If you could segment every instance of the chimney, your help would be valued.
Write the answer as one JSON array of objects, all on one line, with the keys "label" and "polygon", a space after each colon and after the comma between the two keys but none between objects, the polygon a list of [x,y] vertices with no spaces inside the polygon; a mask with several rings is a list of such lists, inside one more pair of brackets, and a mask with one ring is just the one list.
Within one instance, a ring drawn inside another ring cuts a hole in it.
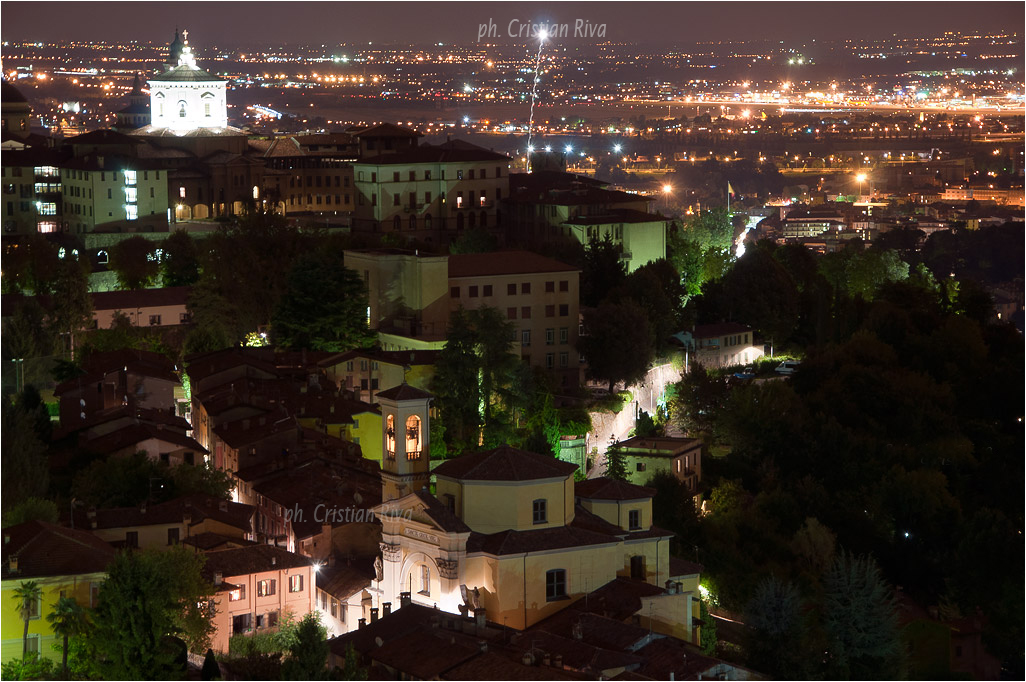
[{"label": "chimney", "polygon": [[486,618],[486,609],[482,608],[474,609],[474,614],[475,626],[479,629],[485,629],[487,621]]},{"label": "chimney", "polygon": [[361,629],[365,627],[366,623],[366,619],[362,618],[358,619],[358,629]]},{"label": "chimney", "polygon": [[551,656],[548,652],[544,652],[542,658],[542,665],[546,667],[551,667]]},{"label": "chimney", "polygon": [[533,663],[533,658],[531,652],[524,652],[522,657],[522,661],[523,665],[527,666],[531,666]]},{"label": "chimney", "polygon": [[391,606],[392,606],[391,602],[385,602],[382,606],[382,617],[390,615],[391,611]]},{"label": "chimney", "polygon": [[563,667],[563,658],[562,654],[556,653],[553,658],[553,667],[560,669],[564,668]]},{"label": "chimney", "polygon": [[214,586],[220,586],[223,581],[223,573],[219,571],[214,573]]},{"label": "chimney", "polygon": [[370,610],[370,622],[373,623],[377,621],[378,617],[379,609],[376,607],[372,607]]},{"label": "chimney", "polygon": [[400,608],[411,605],[412,603],[412,599],[411,592],[400,592]]},{"label": "chimney", "polygon": [[9,558],[9,569],[11,573],[17,573],[19,569],[18,568],[18,557],[15,555],[11,555]]}]

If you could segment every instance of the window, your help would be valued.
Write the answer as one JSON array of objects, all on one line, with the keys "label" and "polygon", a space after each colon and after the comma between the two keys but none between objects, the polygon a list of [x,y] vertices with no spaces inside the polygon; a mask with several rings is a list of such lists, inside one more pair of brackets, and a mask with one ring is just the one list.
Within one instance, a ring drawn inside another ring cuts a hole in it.
[{"label": "window", "polygon": [[303,580],[304,576],[300,574],[289,576],[289,592],[292,593],[303,592]]},{"label": "window", "polygon": [[180,324],[188,324],[191,320],[191,314],[187,312],[183,313],[180,313]]},{"label": "window", "polygon": [[547,601],[552,601],[567,598],[566,585],[566,572],[563,568],[546,571],[546,597]]},{"label": "window", "polygon": [[559,291],[562,292],[567,292],[568,290],[568,281],[566,280],[561,280],[559,283]]},{"label": "window", "polygon": [[531,345],[531,337],[530,330],[522,330],[522,346],[526,347]]},{"label": "window", "polygon": [[161,325],[161,315],[149,315],[149,324],[152,326]]},{"label": "window", "polygon": [[507,295],[516,295],[516,284],[511,283],[507,285]]},{"label": "window", "polygon": [[400,173],[398,172],[393,172],[393,182],[399,182],[400,180]]},{"label": "window", "polygon": [[267,627],[275,627],[278,625],[279,615],[278,611],[273,611],[266,614],[267,618]]},{"label": "window", "polygon": [[646,464],[643,462],[638,462],[636,466],[636,470],[639,472],[643,472],[646,471]]},{"label": "window", "polygon": [[555,305],[545,305],[545,317],[554,317],[556,310]]},{"label": "window", "polygon": [[406,422],[406,452],[408,460],[415,460],[420,458],[421,454],[421,420],[419,416],[415,415],[410,415]]},{"label": "window", "polygon": [[478,297],[478,286],[474,285],[473,285],[469,287],[469,297]]},{"label": "window", "polygon": [[487,297],[491,297],[493,294],[493,285],[483,285],[483,296]]},{"label": "window", "polygon": [[533,524],[543,524],[547,522],[547,500],[543,499],[537,499],[533,501]]},{"label": "window", "polygon": [[179,542],[179,528],[169,528],[167,531],[167,545],[177,545]]},{"label": "window", "polygon": [[507,319],[513,320],[517,319],[517,311],[516,307],[507,307]]},{"label": "window", "polygon": [[420,574],[421,588],[420,593],[421,595],[430,596],[430,567],[423,563],[421,566],[421,576]]},{"label": "window", "polygon": [[568,343],[568,328],[563,327],[559,329],[559,343],[562,345]]},{"label": "window", "polygon": [[547,353],[545,357],[546,369],[554,369],[554,353]]},{"label": "window", "polygon": [[551,293],[555,291],[555,282],[553,281],[546,281],[545,285],[545,289],[546,293]]},{"label": "window", "polygon": [[547,328],[545,331],[545,341],[546,345],[554,345],[555,337],[555,328]]},{"label": "window", "polygon": [[464,174],[463,170],[457,170],[457,180],[463,180]]},{"label": "window", "polygon": [[521,309],[521,319],[531,319],[531,306],[523,306]]},{"label": "window", "polygon": [[424,175],[424,179],[427,180],[431,180],[431,171],[429,170],[425,170]]},{"label": "window", "polygon": [[338,617],[338,611],[339,603],[336,598],[332,597],[330,601],[330,612],[333,617]]},{"label": "window", "polygon": [[565,351],[559,353],[559,364],[560,368],[568,368],[568,361],[569,353]]},{"label": "window", "polygon": [[272,596],[276,594],[276,580],[273,579],[258,581],[257,586],[257,596],[261,597]]},{"label": "window", "polygon": [[637,530],[641,529],[640,510],[634,510],[628,511],[628,525],[630,530]]},{"label": "window", "polygon": [[37,619],[40,617],[41,605],[41,596],[34,600],[29,605],[29,619]]},{"label": "window", "polygon": [[531,292],[531,286],[530,282],[526,282],[521,284],[521,294],[530,294]]},{"label": "window", "polygon": [[460,298],[460,287],[451,287],[450,293],[451,297],[452,298],[456,299]]},{"label": "window", "polygon": [[401,198],[399,193],[398,192],[393,194],[393,206],[397,207],[400,206]]},{"label": "window", "polygon": [[569,315],[568,308],[568,304],[559,304],[559,317],[565,317]]},{"label": "window", "polygon": [[468,179],[473,180],[475,179],[475,170],[470,168],[469,172]]},{"label": "window", "polygon": [[125,541],[126,547],[133,548],[138,548],[138,532],[134,531],[126,531],[126,537]]},{"label": "window", "polygon": [[30,634],[25,641],[25,649],[27,653],[33,653],[38,654],[40,651],[39,647],[40,637],[38,634]]},{"label": "window", "polygon": [[247,613],[238,615],[232,617],[232,633],[246,632],[251,629],[252,615],[251,613]]},{"label": "window", "polygon": [[395,458],[395,419],[394,415],[388,415],[386,422],[386,430],[385,434],[386,438],[386,450],[388,458],[394,460]]},{"label": "window", "polygon": [[645,556],[637,555],[630,558],[630,568],[631,578],[637,580],[644,580],[646,576],[645,573]]}]

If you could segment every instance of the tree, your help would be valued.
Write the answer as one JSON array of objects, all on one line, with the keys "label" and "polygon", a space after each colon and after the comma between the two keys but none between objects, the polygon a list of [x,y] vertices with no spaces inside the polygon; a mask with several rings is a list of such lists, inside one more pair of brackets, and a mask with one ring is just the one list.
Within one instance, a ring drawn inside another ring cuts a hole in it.
[{"label": "tree", "polygon": [[792,583],[783,581],[771,575],[758,584],[754,596],[747,605],[745,611],[747,665],[775,679],[804,679],[811,656],[805,649],[804,644],[806,626],[804,621],[802,599],[798,588]]},{"label": "tree", "polygon": [[484,230],[480,229],[465,230],[450,246],[449,249],[451,254],[465,254],[486,253],[496,250],[498,245],[495,237]]},{"label": "tree", "polygon": [[161,267],[156,253],[157,244],[141,236],[132,236],[119,242],[110,249],[108,266],[116,275],[119,288],[124,289],[139,289],[154,285],[160,273]]},{"label": "tree", "polygon": [[686,299],[685,289],[681,286],[679,273],[667,259],[663,258],[644,265],[627,276],[624,286],[611,293],[611,297],[633,299],[645,313],[649,322],[653,348],[658,352],[666,350],[670,337],[681,329],[681,311]]},{"label": "tree", "polygon": [[4,528],[35,520],[39,520],[51,523],[58,523],[58,513],[56,505],[53,501],[34,497],[29,497],[14,505],[3,513],[2,524]]},{"label": "tree", "polygon": [[[75,475],[72,484],[72,494],[84,504],[101,508],[112,507],[134,506],[144,501],[160,502],[189,494],[204,494],[227,500],[234,485],[230,474],[214,468],[208,464],[198,465],[181,464],[174,466],[149,459],[143,451],[130,456],[96,460]],[[153,485],[159,479],[160,485]]]},{"label": "tree", "polygon": [[700,634],[700,647],[703,653],[707,655],[713,655],[718,645],[717,629],[715,620],[710,616],[705,599],[700,599],[700,619],[703,623]]},{"label": "tree", "polygon": [[13,597],[16,603],[17,610],[23,621],[24,626],[23,633],[23,658],[28,656],[28,631],[31,618],[39,616],[39,605],[42,595],[42,591],[38,583],[34,581],[23,581],[13,590]]},{"label": "tree", "polygon": [[48,298],[46,331],[52,341],[50,346],[57,346],[60,338],[65,334],[69,335],[68,349],[73,351],[74,345],[73,334],[90,326],[92,321],[93,305],[88,286],[89,274],[87,261],[77,261],[70,258],[61,261],[57,268],[55,275],[48,288]]},{"label": "tree", "polygon": [[374,344],[376,336],[369,326],[367,317],[368,297],[366,285],[356,272],[344,266],[342,252],[319,251],[302,256],[289,271],[286,290],[275,310],[272,320],[272,336],[279,345],[289,348],[301,348],[337,352],[359,348],[369,348]]},{"label": "tree", "polygon": [[654,355],[651,332],[644,311],[635,303],[629,300],[615,303],[604,303],[596,309],[592,309],[585,314],[584,323],[586,335],[579,337],[578,348],[588,363],[591,375],[608,382],[610,393],[614,392],[615,383],[622,381],[627,386],[643,379],[648,370]]},{"label": "tree", "polygon": [[883,578],[875,562],[867,556],[855,556],[843,551],[835,560],[823,578],[823,624],[828,640],[830,666],[849,679],[893,679],[900,666],[901,645],[898,632],[897,605],[892,589]]},{"label": "tree", "polygon": [[609,292],[623,284],[626,278],[626,264],[621,258],[622,248],[613,242],[608,234],[601,240],[592,239],[585,248],[583,265],[580,281],[580,301],[582,306],[593,307],[598,306],[607,296]]},{"label": "tree", "polygon": [[724,277],[720,304],[721,316],[757,328],[778,346],[788,340],[798,323],[799,307],[798,292],[789,274],[774,258],[770,249],[761,242],[744,254]]},{"label": "tree", "polygon": [[492,307],[482,307],[469,312],[476,338],[476,353],[479,365],[480,389],[482,404],[482,422],[487,425],[491,422],[498,402],[504,398],[508,400],[511,396],[505,389],[510,385],[514,375],[521,363],[517,357],[510,352],[511,340],[515,336],[516,326],[497,309]]},{"label": "tree", "polygon": [[2,491],[3,505],[8,509],[30,498],[41,498],[45,496],[48,488],[49,474],[47,448],[37,435],[33,417],[16,406],[4,405],[2,414],[3,428],[3,438],[0,442],[3,464]]},{"label": "tree", "polygon": [[319,615],[314,611],[304,616],[298,625],[296,642],[289,648],[289,656],[282,666],[282,678],[288,680],[318,680],[327,678],[326,664],[329,652],[329,646],[326,638],[327,634],[326,628],[320,624]]},{"label": "tree", "polygon": [[185,230],[176,230],[162,243],[163,259],[160,265],[163,286],[168,287],[186,286],[191,285],[199,279],[200,273],[200,264],[199,249],[194,239]]},{"label": "tree", "polygon": [[813,516],[805,519],[804,525],[795,534],[792,544],[792,548],[797,556],[802,560],[805,568],[810,574],[818,576],[830,565],[833,560],[836,542],[836,536]]},{"label": "tree", "polygon": [[449,445],[457,452],[477,444],[476,438],[480,424],[479,404],[481,397],[478,373],[477,340],[469,312],[460,307],[450,315],[446,343],[436,362],[432,386]]},{"label": "tree", "polygon": [[337,666],[332,673],[332,679],[339,680],[362,681],[368,679],[368,672],[366,668],[360,664],[359,655],[351,644],[347,646],[345,655],[342,666]]},{"label": "tree", "polygon": [[66,678],[68,671],[69,638],[84,632],[88,624],[84,610],[73,597],[60,597],[46,618],[54,633],[62,638],[62,670]]},{"label": "tree", "polygon": [[108,578],[100,585],[99,602],[94,613],[94,626],[90,638],[96,649],[98,664],[103,677],[107,679],[167,679],[178,674],[180,651],[175,642],[178,637],[193,651],[204,651],[208,646],[213,630],[213,587],[202,578],[201,571],[204,557],[179,546],[163,551],[140,551],[120,553],[108,569]]},{"label": "tree", "polygon": [[630,482],[630,473],[626,454],[623,449],[621,444],[611,437],[610,441],[605,454],[605,470],[603,475],[607,478],[626,482]]}]

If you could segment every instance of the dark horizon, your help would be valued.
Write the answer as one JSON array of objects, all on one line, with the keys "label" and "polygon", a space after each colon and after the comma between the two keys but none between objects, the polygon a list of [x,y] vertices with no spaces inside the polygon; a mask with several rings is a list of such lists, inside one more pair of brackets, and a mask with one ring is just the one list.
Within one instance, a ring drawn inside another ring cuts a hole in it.
[{"label": "dark horizon", "polygon": [[[668,45],[711,41],[781,40],[798,43],[844,39],[936,35],[944,32],[1005,31],[1022,26],[1022,2],[690,2],[587,3],[583,2],[533,3],[376,2],[366,3],[303,2],[213,3],[185,2],[146,2],[144,11],[126,11],[132,4],[110,2],[7,2],[3,3],[3,41],[109,41],[170,42],[176,27],[187,28],[198,46],[298,45],[376,42],[384,44],[476,43],[480,25],[492,22],[497,28],[498,42],[533,42],[529,38],[508,37],[510,21],[517,26],[534,22],[568,24],[570,36],[553,42],[575,45],[608,41]],[[606,25],[606,37],[574,37],[575,21]]]}]

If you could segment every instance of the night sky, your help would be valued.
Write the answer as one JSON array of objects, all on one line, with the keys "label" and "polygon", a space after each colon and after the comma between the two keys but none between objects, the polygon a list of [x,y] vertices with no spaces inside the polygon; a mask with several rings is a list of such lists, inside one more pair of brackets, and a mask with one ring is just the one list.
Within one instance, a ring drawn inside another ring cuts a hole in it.
[{"label": "night sky", "polygon": [[566,43],[599,42],[596,38],[572,38],[573,28],[576,19],[607,25],[606,40],[654,44],[689,43],[693,41],[771,39],[795,41],[886,37],[892,35],[934,35],[946,30],[974,31],[1023,30],[1023,2],[626,2],[561,3],[501,2],[204,2],[3,2],[3,40],[84,40],[169,42],[175,26],[186,27],[197,45],[333,44],[372,41],[383,43],[475,42],[479,24],[493,21],[504,38],[511,18],[524,23],[545,21],[569,24],[571,36]]}]

